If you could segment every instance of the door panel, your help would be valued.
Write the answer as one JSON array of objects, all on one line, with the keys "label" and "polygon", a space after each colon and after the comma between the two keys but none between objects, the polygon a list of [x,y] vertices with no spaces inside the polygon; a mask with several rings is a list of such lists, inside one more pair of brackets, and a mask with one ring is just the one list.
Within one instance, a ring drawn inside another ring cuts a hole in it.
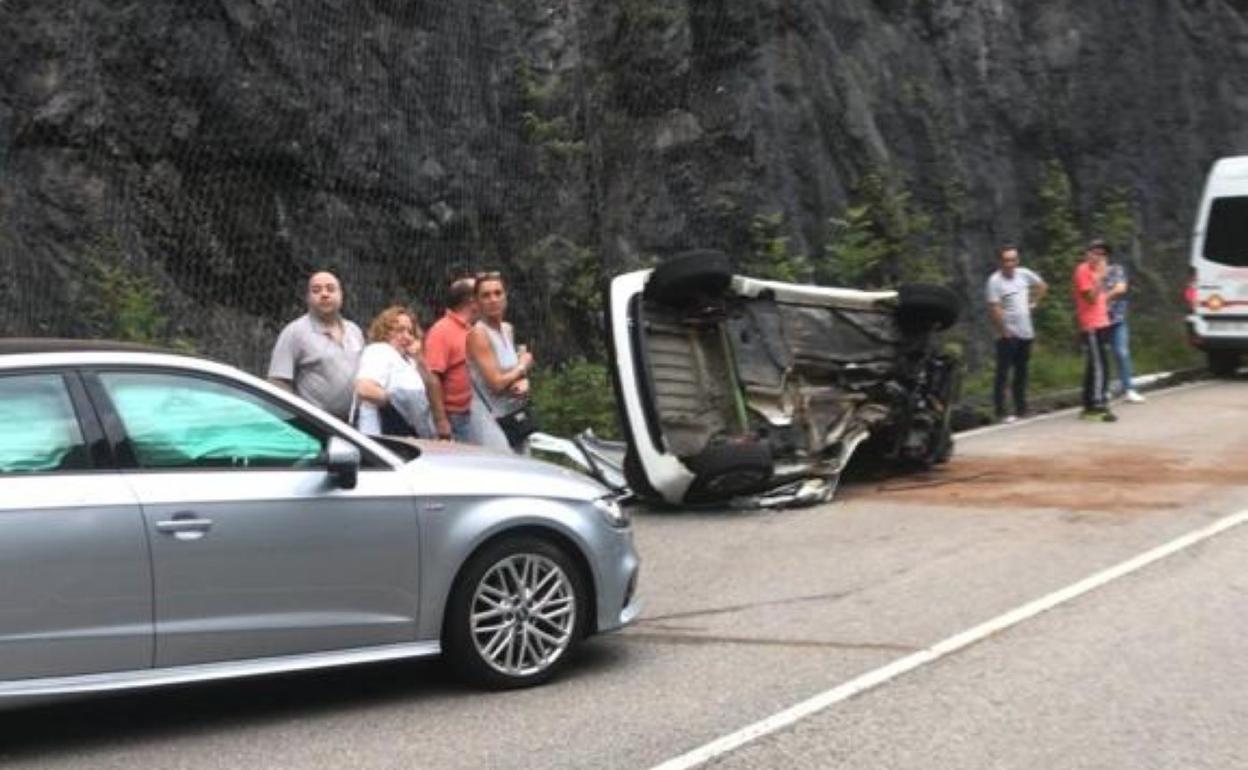
[{"label": "door panel", "polygon": [[91,470],[92,462],[62,374],[55,371],[0,375],[0,532],[0,680],[96,673],[149,668],[153,657],[151,575],[144,527],[137,499],[118,473],[107,469]]},{"label": "door panel", "polygon": [[236,383],[179,372],[99,372],[106,409],[115,409],[137,467],[125,472],[141,503],[151,549],[155,590],[156,666],[169,666],[413,641],[418,603],[418,538],[416,508],[406,475],[389,468],[360,471],[356,488],[347,491],[332,485],[322,453],[330,434],[293,409]]},{"label": "door panel", "polygon": [[405,480],[395,471],[362,471],[356,490],[333,489],[324,470],[133,474],[131,478],[142,502],[151,544],[156,592],[157,666],[164,666],[413,641],[418,603],[418,543],[415,507]]}]

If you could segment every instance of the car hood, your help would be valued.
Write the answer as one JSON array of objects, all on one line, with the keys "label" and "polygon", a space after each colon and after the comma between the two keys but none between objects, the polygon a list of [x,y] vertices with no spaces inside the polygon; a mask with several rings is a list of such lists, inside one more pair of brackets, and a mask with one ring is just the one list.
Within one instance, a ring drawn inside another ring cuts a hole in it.
[{"label": "car hood", "polygon": [[445,495],[536,496],[578,500],[592,500],[608,494],[610,490],[591,477],[550,463],[512,454],[505,454],[466,444],[443,442],[419,441],[421,456],[407,463],[404,468],[414,478],[420,493]]}]

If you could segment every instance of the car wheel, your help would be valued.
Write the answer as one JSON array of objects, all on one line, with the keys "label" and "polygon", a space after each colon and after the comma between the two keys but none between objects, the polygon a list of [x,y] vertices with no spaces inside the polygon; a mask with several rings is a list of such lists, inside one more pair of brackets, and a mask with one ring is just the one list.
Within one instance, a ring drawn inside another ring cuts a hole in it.
[{"label": "car wheel", "polygon": [[944,286],[929,284],[906,284],[898,288],[898,304],[895,314],[899,324],[905,332],[943,331],[953,326],[959,318],[962,303],[953,291]]},{"label": "car wheel", "polygon": [[1230,377],[1235,375],[1239,366],[1239,352],[1231,350],[1216,350],[1207,352],[1208,368],[1215,377]]},{"label": "car wheel", "polygon": [[709,298],[717,298],[725,292],[730,284],[732,275],[728,258],[724,253],[714,250],[702,249],[680,253],[657,265],[646,283],[645,292],[646,297],[662,304],[680,307],[688,306]]},{"label": "car wheel", "polygon": [[696,475],[685,496],[687,502],[700,502],[729,499],[734,496],[759,491],[765,488],[774,471],[774,465],[769,445],[759,441],[746,441],[735,443],[716,444],[707,447],[698,455],[683,459],[684,464]]},{"label": "car wheel", "polygon": [[536,685],[548,680],[562,667],[583,635],[589,602],[585,580],[577,566],[563,550],[548,541],[533,536],[516,536],[494,543],[475,555],[462,571],[450,596],[443,636],[444,652],[467,678],[490,688],[512,688]]}]

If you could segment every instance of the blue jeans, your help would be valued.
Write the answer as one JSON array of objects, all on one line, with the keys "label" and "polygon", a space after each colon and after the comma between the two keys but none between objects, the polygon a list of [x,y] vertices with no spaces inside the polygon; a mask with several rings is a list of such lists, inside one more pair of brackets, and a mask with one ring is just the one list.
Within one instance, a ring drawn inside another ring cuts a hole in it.
[{"label": "blue jeans", "polygon": [[447,415],[450,423],[454,440],[459,442],[468,443],[473,440],[471,421],[471,412],[452,412]]},{"label": "blue jeans", "polygon": [[1127,323],[1125,319],[1117,323],[1111,324],[1108,330],[1111,350],[1115,360],[1117,373],[1124,394],[1132,388],[1133,374],[1129,346],[1129,332]]}]

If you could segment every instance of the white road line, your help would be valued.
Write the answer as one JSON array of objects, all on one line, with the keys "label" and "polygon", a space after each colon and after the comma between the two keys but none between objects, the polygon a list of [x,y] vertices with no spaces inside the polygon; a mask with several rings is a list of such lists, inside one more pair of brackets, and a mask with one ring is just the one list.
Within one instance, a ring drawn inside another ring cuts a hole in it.
[{"label": "white road line", "polygon": [[781,730],[830,707],[929,663],[933,662],[1127,575],[1248,521],[1248,509],[1225,517],[1204,528],[1192,532],[1033,601],[882,667],[868,672],[773,715],[656,766],[651,770],[685,770],[696,767],[729,753],[754,740]]},{"label": "white road line", "polygon": [[[1028,424],[1045,421],[1077,414],[1082,407],[1074,407],[1026,418],[1012,423],[999,423],[954,434],[957,440],[975,437],[1022,426]],[[1215,383],[1206,380],[1178,385],[1149,392],[1148,396],[1151,401],[1155,398],[1174,394],[1200,387],[1210,386]],[[1139,409],[1140,405],[1130,405],[1127,409],[1132,410]]]}]

